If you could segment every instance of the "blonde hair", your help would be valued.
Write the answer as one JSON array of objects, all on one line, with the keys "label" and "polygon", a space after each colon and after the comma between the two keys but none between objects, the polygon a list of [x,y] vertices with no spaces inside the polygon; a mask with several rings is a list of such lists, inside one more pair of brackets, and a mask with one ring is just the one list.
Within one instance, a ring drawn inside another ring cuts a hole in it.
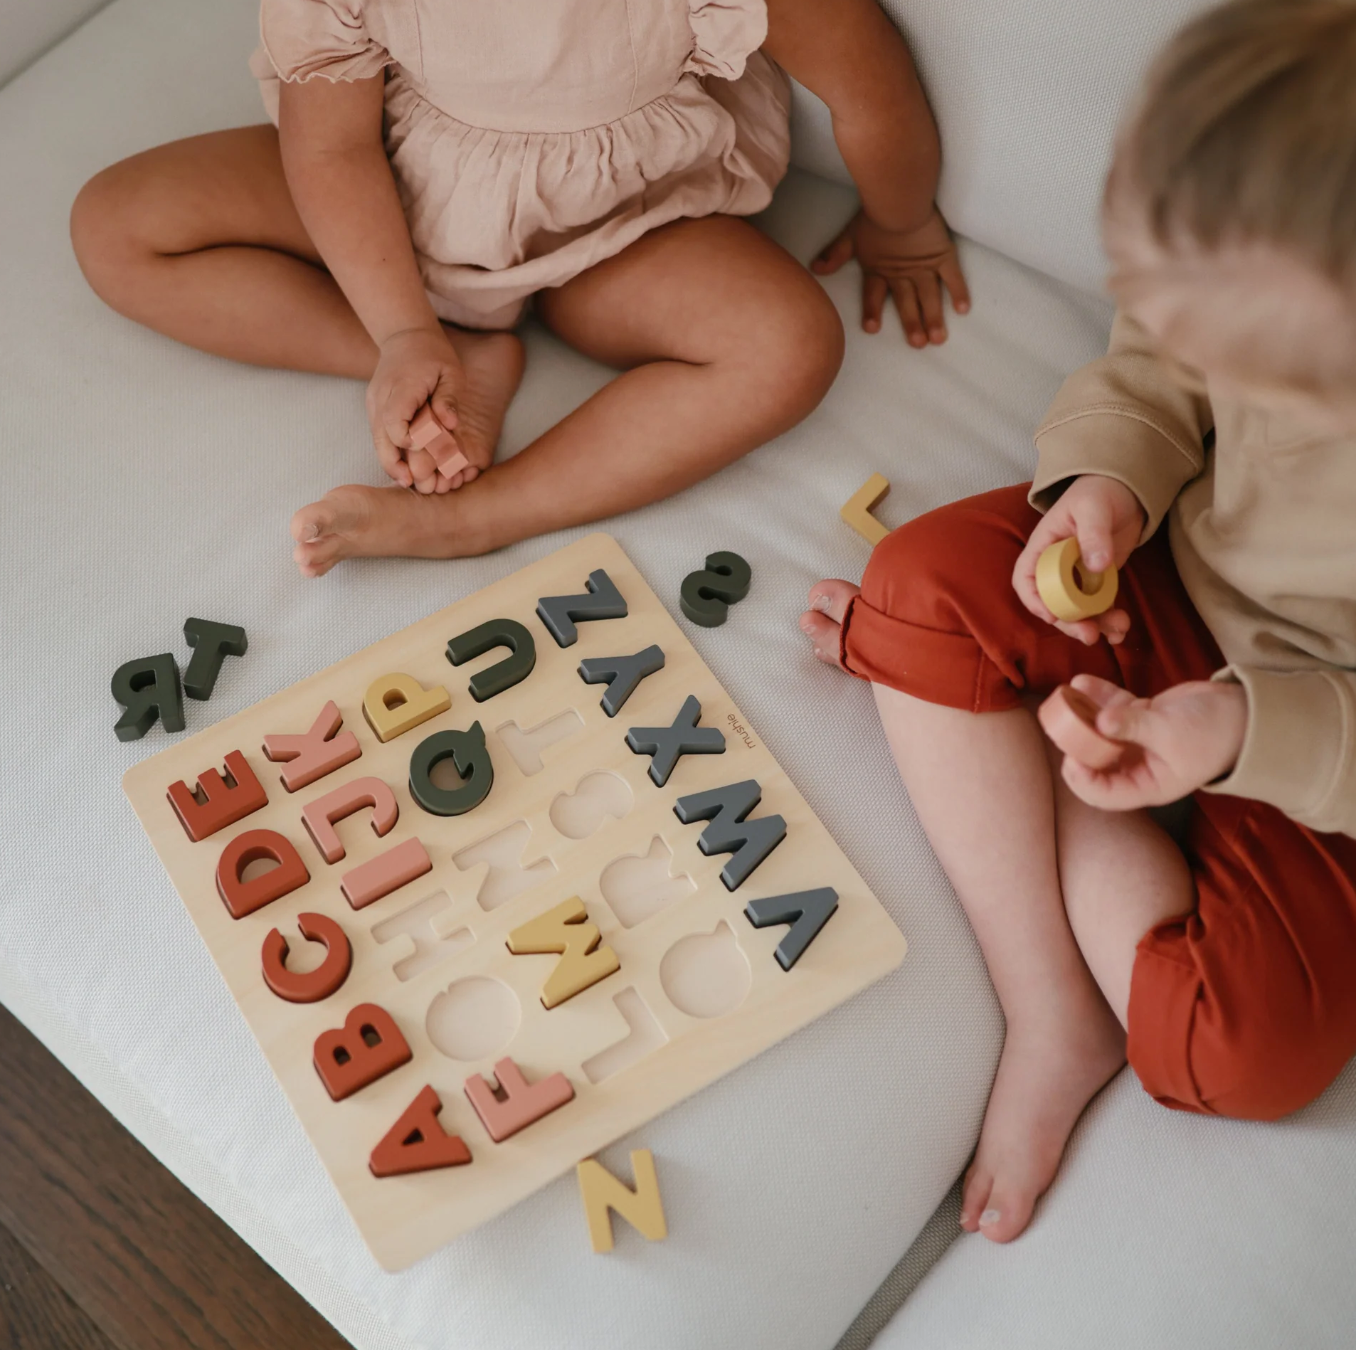
[{"label": "blonde hair", "polygon": [[1356,0],[1231,0],[1182,29],[1151,68],[1138,109],[1125,129],[1107,194],[1132,189],[1158,242],[1169,246],[1184,236],[1209,249],[1232,243],[1278,245],[1346,287],[1356,287]]}]

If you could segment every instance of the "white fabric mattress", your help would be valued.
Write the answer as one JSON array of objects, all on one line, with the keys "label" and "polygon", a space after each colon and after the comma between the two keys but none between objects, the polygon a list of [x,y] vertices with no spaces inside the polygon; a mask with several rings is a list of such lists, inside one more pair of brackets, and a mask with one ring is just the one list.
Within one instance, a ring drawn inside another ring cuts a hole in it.
[{"label": "white fabric mattress", "polygon": [[[895,975],[608,1151],[613,1165],[634,1145],[659,1156],[672,1237],[653,1246],[624,1231],[612,1257],[592,1256],[570,1177],[398,1277],[381,1273],[365,1250],[119,790],[126,765],[168,743],[160,728],[132,745],[116,741],[108,678],[123,660],[168,650],[183,656],[182,623],[191,614],[245,625],[250,653],[227,664],[210,703],[188,703],[189,732],[240,709],[567,542],[562,534],[472,562],[349,562],[318,583],[301,580],[290,561],[289,514],[339,481],[379,481],[356,383],[241,368],[179,347],[107,312],[83,284],[68,247],[65,217],[79,184],[106,162],[172,137],[261,119],[245,60],[254,39],[254,0],[118,0],[0,92],[0,450],[3,480],[0,580],[4,643],[0,698],[12,710],[0,856],[0,995],[140,1138],[363,1350],[829,1347],[922,1227],[972,1148],[1001,1037],[1001,1022],[973,940],[899,787],[865,687],[815,663],[795,625],[807,586],[822,575],[859,576],[868,549],[837,517],[838,506],[876,469],[895,485],[880,513],[889,524],[961,495],[1025,478],[1034,460],[1028,435],[1065,372],[1099,352],[1110,320],[1106,305],[974,245],[965,254],[976,305],[943,351],[911,353],[893,325],[873,339],[856,332],[856,272],[828,283],[851,328],[846,370],[820,410],[793,432],[680,498],[611,522],[609,527],[662,597],[713,548],[735,548],[754,565],[754,590],[721,630],[690,629],[692,640],[909,937],[911,953]],[[505,449],[516,449],[596,387],[606,374],[532,330],[527,382],[510,415]],[[770,229],[804,258],[851,212],[851,195],[821,180],[792,175],[770,215]]]},{"label": "white fabric mattress", "polygon": [[1042,1203],[1029,1233],[1005,1249],[969,1234],[954,1242],[875,1343],[875,1350],[1064,1350],[1349,1350],[1356,1342],[1356,1286],[1351,1273],[1356,1204],[1356,1068],[1353,1064],[1319,1101],[1282,1123],[1266,1125],[1189,1116],[1160,1109],[1125,1072],[1097,1099],[1077,1129],[1055,1186]]}]

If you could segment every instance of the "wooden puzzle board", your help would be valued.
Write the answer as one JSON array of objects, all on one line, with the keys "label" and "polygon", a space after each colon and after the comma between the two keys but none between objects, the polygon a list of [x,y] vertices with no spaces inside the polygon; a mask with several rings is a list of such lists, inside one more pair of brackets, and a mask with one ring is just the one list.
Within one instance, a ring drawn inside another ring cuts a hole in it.
[{"label": "wooden puzzle board", "polygon": [[[853,995],[901,963],[906,947],[900,932],[616,542],[595,533],[135,766],[124,776],[125,791],[365,1240],[385,1269],[401,1269],[509,1206]],[[733,893],[718,875],[730,855],[704,856],[697,846],[706,822],[682,825],[673,811],[677,797],[746,780],[759,782],[763,796],[749,818],[781,814],[787,836]],[[539,994],[558,957],[509,953],[508,931],[576,895],[620,960],[620,970],[548,1011]],[[412,1060],[342,1101],[331,1101],[311,1061],[314,1040],[367,1001],[391,1013],[413,1052]],[[482,724],[494,770],[493,788],[477,808],[455,818],[429,815],[410,797],[410,755],[426,736]],[[258,827],[279,831],[295,845],[311,874],[309,883],[241,919],[231,918],[214,884],[217,861],[231,838]],[[576,1098],[501,1143],[493,1143],[462,1090],[464,1081],[510,1055],[532,1082],[563,1070]],[[275,926],[289,939],[288,968],[315,967],[325,953],[297,932],[296,915],[310,910],[337,920],[352,944],[352,969],[339,990],[316,1003],[285,1003],[261,976],[261,945]],[[471,1164],[379,1179],[368,1169],[370,1153],[426,1084],[444,1103],[439,1123],[470,1146]],[[199,843],[191,842],[165,795],[172,782],[194,783],[239,749],[268,793],[267,805]],[[260,748],[265,734],[306,732],[329,699],[361,746],[361,757],[290,795]],[[536,639],[536,668],[521,683],[479,704],[467,692],[468,678],[508,655],[501,647],[454,669],[444,654],[449,638],[502,616],[524,623]],[[393,788],[401,815],[388,835],[377,839],[367,810],[336,824],[348,856],[330,867],[302,826],[301,808],[349,779],[375,775]],[[773,958],[786,925],[755,929],[742,913],[748,900],[826,886],[838,890],[838,909],[789,972]],[[373,680],[395,670],[450,691],[450,709],[382,745],[363,717],[362,699]],[[650,755],[632,753],[624,741],[629,727],[669,726],[689,694],[701,703],[701,725],[725,732],[724,754],[683,755],[663,788],[650,781]],[[339,875],[416,834],[428,849],[432,871],[359,911],[340,892]],[[578,623],[577,643],[560,648],[535,613],[539,597],[582,593],[589,573],[605,569],[629,605],[627,618]],[[637,653],[653,643],[665,652],[665,667],[643,679],[614,719],[599,707],[606,685],[583,683],[581,659]],[[539,769],[522,737],[500,734],[510,724],[537,735]],[[494,861],[473,861],[486,839]]]}]

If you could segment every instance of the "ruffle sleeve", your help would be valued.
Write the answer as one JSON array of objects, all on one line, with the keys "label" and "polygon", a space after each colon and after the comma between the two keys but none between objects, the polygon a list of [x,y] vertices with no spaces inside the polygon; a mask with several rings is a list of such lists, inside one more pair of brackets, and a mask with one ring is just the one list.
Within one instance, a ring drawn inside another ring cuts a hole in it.
[{"label": "ruffle sleeve", "polygon": [[694,45],[683,72],[734,80],[743,76],[748,58],[766,41],[768,26],[766,0],[688,0]]},{"label": "ruffle sleeve", "polygon": [[362,13],[362,0],[262,0],[260,20],[262,51],[279,79],[286,82],[304,82],[318,75],[333,82],[360,80],[377,76],[394,60],[384,46],[369,35]]}]

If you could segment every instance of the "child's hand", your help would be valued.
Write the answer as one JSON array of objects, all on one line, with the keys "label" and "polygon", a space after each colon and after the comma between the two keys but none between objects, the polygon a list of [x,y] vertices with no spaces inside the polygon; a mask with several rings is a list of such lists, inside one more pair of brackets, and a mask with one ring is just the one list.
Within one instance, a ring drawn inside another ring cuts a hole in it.
[{"label": "child's hand", "polygon": [[969,312],[970,298],[951,234],[936,207],[922,227],[907,231],[891,230],[877,224],[862,210],[811,264],[812,271],[823,276],[837,271],[855,255],[863,270],[862,327],[867,332],[878,332],[887,293],[894,297],[909,344],[918,348],[945,342],[947,336],[942,299],[943,284],[950,292],[957,314]]},{"label": "child's hand", "polygon": [[1028,611],[1087,645],[1093,645],[1104,635],[1112,645],[1122,642],[1131,623],[1125,611],[1116,607],[1096,617],[1071,623],[1057,620],[1041,599],[1036,584],[1037,561],[1047,547],[1076,535],[1083,562],[1094,573],[1110,565],[1123,566],[1138,542],[1147,516],[1135,493],[1116,480],[1098,475],[1083,475],[1071,484],[1036,526],[1014,569],[1013,586]]},{"label": "child's hand", "polygon": [[451,432],[457,425],[456,397],[462,382],[461,362],[441,326],[434,329],[411,329],[393,335],[382,344],[377,368],[368,386],[366,403],[373,439],[382,467],[395,482],[423,493],[446,492],[451,486],[427,451],[412,448],[408,424],[424,404],[430,401],[437,420]]},{"label": "child's hand", "polygon": [[[1072,687],[1098,707],[1093,730],[1100,735],[1091,739],[1071,721],[1048,716],[1043,706],[1041,720],[1054,743],[1065,752],[1061,775],[1073,792],[1089,804],[1104,810],[1130,810],[1178,800],[1231,770],[1243,746],[1248,714],[1246,693],[1238,684],[1203,681],[1179,684],[1150,699],[1137,698],[1113,683],[1092,675],[1077,675]],[[1117,761],[1107,766],[1100,737],[1126,745]],[[1101,763],[1101,768],[1084,761],[1089,758]]]}]

